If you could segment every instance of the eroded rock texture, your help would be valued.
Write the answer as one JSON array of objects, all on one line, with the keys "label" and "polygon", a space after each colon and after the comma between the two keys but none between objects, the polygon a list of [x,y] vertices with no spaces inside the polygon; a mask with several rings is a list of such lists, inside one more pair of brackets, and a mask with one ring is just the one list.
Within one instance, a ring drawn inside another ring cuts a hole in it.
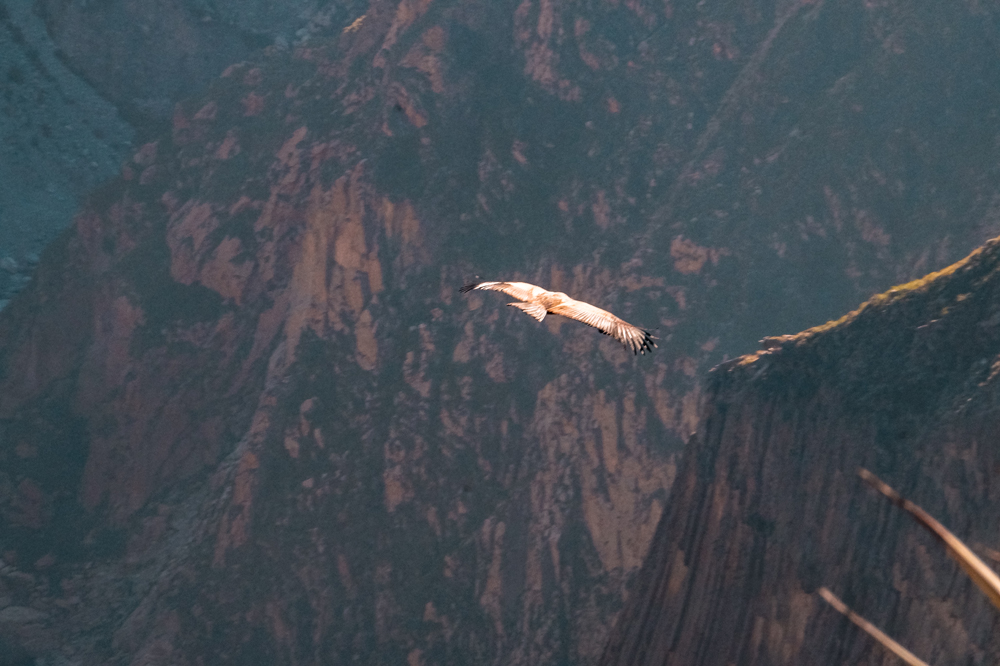
[{"label": "eroded rock texture", "polygon": [[866,487],[854,473],[860,467],[872,469],[953,529],[987,560],[996,560],[1000,503],[998,430],[1000,423],[1000,241],[994,240],[965,260],[937,274],[882,294],[840,321],[787,338],[769,350],[724,363],[711,374],[699,436],[692,439],[649,554],[602,659],[601,664],[884,664],[886,651],[827,606],[815,592],[824,585],[838,591],[853,608],[929,663],[993,663],[1000,652],[995,633],[997,610],[925,531]]},{"label": "eroded rock texture", "polygon": [[[0,579],[4,604],[40,611],[0,634],[21,655],[63,654],[82,663],[497,663],[594,663],[665,507],[679,452],[696,424],[700,373],[762,337],[821,322],[880,289],[943,265],[997,231],[997,113],[1000,95],[986,8],[927,4],[485,3],[406,0],[374,3],[336,39],[230,67],[205,96],[174,109],[171,134],[140,147],[117,180],[96,193],[69,232],[43,256],[34,284],[0,315]],[[459,295],[457,288],[475,275],[534,281],[612,309],[635,324],[659,328],[660,350],[638,360],[589,328],[552,317],[540,326],[492,294]]]}]

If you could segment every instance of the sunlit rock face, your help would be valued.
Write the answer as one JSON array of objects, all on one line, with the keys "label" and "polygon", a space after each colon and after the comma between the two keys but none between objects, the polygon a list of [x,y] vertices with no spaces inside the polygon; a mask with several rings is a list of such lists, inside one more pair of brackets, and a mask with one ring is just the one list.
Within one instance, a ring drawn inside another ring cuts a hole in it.
[{"label": "sunlit rock face", "polygon": [[[116,181],[94,193],[69,232],[43,256],[34,284],[0,315],[0,558],[1,599],[45,613],[0,634],[23,654],[65,653],[84,663],[453,663],[594,663],[668,503],[679,454],[698,420],[702,375],[716,363],[752,349],[758,337],[819,324],[880,289],[948,263],[996,231],[998,147],[989,115],[1000,108],[1000,71],[988,59],[986,23],[965,8],[796,4],[718,5],[424,2],[374,3],[336,38],[228,68],[205,96],[174,108],[170,133],[137,149]],[[491,294],[459,295],[458,288],[475,277],[528,280],[609,309],[636,325],[657,329],[660,349],[638,359],[588,327],[550,316],[541,326]]]},{"label": "sunlit rock face", "polygon": [[999,539],[1000,489],[994,479],[1000,463],[996,434],[1000,428],[1000,238],[949,269],[881,295],[839,321],[786,338],[768,350],[724,363],[711,373],[698,435],[692,438],[649,553],[600,664],[800,664],[883,663],[888,652],[821,601],[817,588],[830,587],[856,610],[928,663],[995,662],[1000,653],[995,631],[996,609],[927,532],[864,485],[855,473],[861,467],[873,470],[954,530],[981,555],[995,561]]}]

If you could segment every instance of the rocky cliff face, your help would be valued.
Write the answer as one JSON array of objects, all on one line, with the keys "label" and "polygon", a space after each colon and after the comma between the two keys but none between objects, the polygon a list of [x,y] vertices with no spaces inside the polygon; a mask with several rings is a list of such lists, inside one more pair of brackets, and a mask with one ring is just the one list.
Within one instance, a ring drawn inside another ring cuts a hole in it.
[{"label": "rocky cliff face", "polygon": [[995,635],[996,611],[939,545],[911,520],[873,495],[854,473],[860,466],[879,470],[986,556],[996,559],[1000,490],[994,478],[1000,465],[997,443],[1000,363],[1000,241],[994,240],[965,260],[937,274],[880,295],[841,320],[777,342],[772,349],[725,363],[712,373],[698,436],[691,441],[649,554],[601,662],[605,664],[793,664],[883,663],[886,654],[874,641],[821,602],[816,590],[825,584],[838,591],[858,611],[929,663],[994,662],[1000,651]]},{"label": "rocky cliff face", "polygon": [[[820,322],[877,289],[944,264],[997,230],[996,124],[982,120],[1000,110],[1000,71],[981,55],[991,36],[976,8],[799,4],[701,5],[435,2],[374,3],[336,39],[228,68],[206,96],[175,108],[171,133],[138,149],[117,180],[95,193],[70,232],[44,255],[34,282],[0,317],[0,600],[0,637],[15,655],[63,655],[82,663],[438,663],[593,663],[667,503],[678,455],[697,420],[701,373],[764,335]],[[637,360],[589,328],[557,320],[538,325],[490,294],[461,297],[456,289],[474,275],[534,281],[610,308],[634,323],[659,328],[660,351]]]}]

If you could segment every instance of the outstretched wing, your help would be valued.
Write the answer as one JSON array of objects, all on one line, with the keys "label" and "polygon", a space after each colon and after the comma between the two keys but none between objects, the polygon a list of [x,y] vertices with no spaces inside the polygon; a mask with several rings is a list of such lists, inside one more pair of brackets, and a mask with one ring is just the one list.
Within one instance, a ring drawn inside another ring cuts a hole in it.
[{"label": "outstretched wing", "polygon": [[589,325],[618,340],[635,354],[650,352],[656,347],[655,339],[649,331],[639,328],[628,323],[611,313],[582,301],[570,300],[569,302],[551,307],[548,312],[568,317]]},{"label": "outstretched wing", "polygon": [[521,301],[531,301],[548,292],[540,287],[528,283],[518,282],[483,282],[475,283],[464,286],[460,289],[461,294],[474,290],[491,290],[500,291]]}]

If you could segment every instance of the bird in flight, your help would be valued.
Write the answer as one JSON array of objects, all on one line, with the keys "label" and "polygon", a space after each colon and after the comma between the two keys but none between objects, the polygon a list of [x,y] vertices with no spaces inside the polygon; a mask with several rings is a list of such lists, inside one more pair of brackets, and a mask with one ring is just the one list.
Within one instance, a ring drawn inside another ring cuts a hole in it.
[{"label": "bird in flight", "polygon": [[541,322],[548,313],[571,318],[596,328],[602,333],[616,339],[635,354],[650,352],[657,346],[650,332],[632,325],[609,312],[585,302],[575,300],[560,292],[552,292],[528,283],[488,281],[469,284],[461,288],[459,292],[466,293],[473,290],[489,290],[500,291],[521,301],[507,304],[521,310]]}]

